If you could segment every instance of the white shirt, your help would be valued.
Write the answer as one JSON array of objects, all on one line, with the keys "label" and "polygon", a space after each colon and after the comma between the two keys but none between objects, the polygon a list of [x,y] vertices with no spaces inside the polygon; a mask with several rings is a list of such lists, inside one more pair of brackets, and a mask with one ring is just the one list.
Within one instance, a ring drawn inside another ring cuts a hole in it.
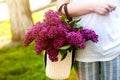
[{"label": "white shirt", "polygon": [[106,61],[114,59],[116,56],[120,55],[120,0],[72,0],[71,2],[75,4],[81,4],[83,2],[92,2],[96,1],[100,2],[107,1],[113,3],[115,6],[116,4],[116,10],[112,12],[111,12],[106,16],[100,15],[96,13],[91,13],[83,16],[75,17],[74,19],[82,18],[81,19],[81,20],[78,24],[78,25],[82,25],[85,28],[94,30],[99,36],[98,43],[94,43],[90,41],[88,41],[85,49],[83,50],[78,50],[76,51],[76,55],[75,59],[78,61],[88,62],[99,61]]}]

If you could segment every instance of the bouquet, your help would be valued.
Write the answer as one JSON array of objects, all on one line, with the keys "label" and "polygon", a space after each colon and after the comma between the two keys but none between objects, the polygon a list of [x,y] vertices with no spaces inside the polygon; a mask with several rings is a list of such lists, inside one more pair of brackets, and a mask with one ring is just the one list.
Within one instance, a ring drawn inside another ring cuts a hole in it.
[{"label": "bouquet", "polygon": [[45,13],[45,20],[44,18],[43,22],[38,22],[35,24],[34,24],[32,28],[28,29],[27,34],[26,32],[24,40],[24,44],[27,48],[32,41],[35,41],[35,49],[37,54],[42,54],[43,51],[45,51],[45,56],[47,53],[47,55],[46,59],[48,60],[44,62],[48,65],[46,65],[46,74],[49,78],[54,79],[67,79],[69,77],[72,64],[72,59],[73,61],[72,54],[73,48],[76,49],[84,49],[86,46],[86,42],[90,40],[93,42],[97,42],[98,40],[98,36],[94,31],[90,29],[86,29],[81,26],[77,26],[76,23],[80,21],[80,19],[78,20],[69,21],[65,16],[61,16],[59,12],[51,10],[50,10]]},{"label": "bouquet", "polygon": [[43,22],[38,22],[35,24],[33,26],[30,30],[29,28],[26,34],[25,33],[24,44],[25,46],[29,46],[29,44],[33,41],[35,41],[35,49],[37,54],[41,54],[43,50],[44,51],[45,51],[51,61],[54,62],[58,61],[58,56],[59,52],[60,52],[62,56],[62,60],[66,57],[68,49],[70,52],[73,48],[80,49],[84,49],[86,47],[86,43],[89,39],[90,40],[93,42],[97,42],[98,40],[98,36],[93,30],[89,29],[85,29],[81,26],[77,26],[76,23],[81,20],[80,19],[78,20],[69,21],[65,16],[61,16],[59,12],[51,10],[50,10],[45,13],[45,20],[44,18]]}]

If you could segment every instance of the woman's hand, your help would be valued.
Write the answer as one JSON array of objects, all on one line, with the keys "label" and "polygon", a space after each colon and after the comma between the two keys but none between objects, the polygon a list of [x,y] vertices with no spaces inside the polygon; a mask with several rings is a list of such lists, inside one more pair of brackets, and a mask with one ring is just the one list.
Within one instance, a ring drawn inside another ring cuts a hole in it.
[{"label": "woman's hand", "polygon": [[94,5],[92,7],[94,12],[99,14],[102,15],[106,15],[115,10],[116,6],[110,3],[106,3],[105,1],[105,3],[101,2],[97,2],[92,4]]}]

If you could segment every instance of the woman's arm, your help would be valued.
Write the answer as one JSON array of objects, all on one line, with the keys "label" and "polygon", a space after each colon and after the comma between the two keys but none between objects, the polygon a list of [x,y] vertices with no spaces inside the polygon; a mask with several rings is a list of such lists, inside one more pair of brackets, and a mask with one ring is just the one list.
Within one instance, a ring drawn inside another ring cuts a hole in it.
[{"label": "woman's arm", "polygon": [[[87,2],[79,4],[73,4],[68,2],[71,0],[58,0],[57,3],[57,10],[60,6],[61,5],[65,3],[69,3],[67,7],[68,7],[68,10],[69,14],[71,17],[85,15],[85,14],[94,13],[92,12],[100,14],[101,15],[106,15],[110,12],[114,10],[115,10],[116,6],[114,6],[114,5],[110,3],[96,2],[88,2],[87,4]],[[65,14],[63,9],[62,7],[62,12],[60,13]]]}]

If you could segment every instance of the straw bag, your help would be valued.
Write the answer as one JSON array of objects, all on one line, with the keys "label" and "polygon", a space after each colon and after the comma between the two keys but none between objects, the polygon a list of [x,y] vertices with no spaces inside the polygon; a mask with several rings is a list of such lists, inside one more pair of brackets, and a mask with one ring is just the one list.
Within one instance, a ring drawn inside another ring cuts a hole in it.
[{"label": "straw bag", "polygon": [[68,50],[66,58],[62,60],[61,59],[61,54],[59,53],[58,57],[58,61],[57,62],[53,62],[49,59],[47,55],[46,56],[46,69],[45,73],[46,71],[46,76],[52,79],[65,79],[69,78],[70,73],[72,65],[72,50],[70,53]]}]

